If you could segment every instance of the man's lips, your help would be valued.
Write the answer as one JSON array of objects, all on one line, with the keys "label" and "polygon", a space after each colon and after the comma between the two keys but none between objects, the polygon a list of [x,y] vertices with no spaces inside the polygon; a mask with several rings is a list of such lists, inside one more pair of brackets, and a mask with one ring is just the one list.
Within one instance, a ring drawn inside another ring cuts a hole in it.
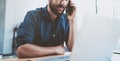
[{"label": "man's lips", "polygon": [[58,12],[59,11],[63,11],[65,9],[62,7],[57,7]]}]

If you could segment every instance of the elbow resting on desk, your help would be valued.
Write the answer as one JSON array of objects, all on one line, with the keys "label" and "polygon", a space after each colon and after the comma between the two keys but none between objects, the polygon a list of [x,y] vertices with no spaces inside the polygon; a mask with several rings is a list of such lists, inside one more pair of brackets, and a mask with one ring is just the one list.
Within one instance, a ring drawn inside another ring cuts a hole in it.
[{"label": "elbow resting on desk", "polygon": [[18,47],[16,52],[18,57],[21,58],[28,58],[39,57],[53,55],[63,55],[65,51],[64,52],[64,48],[63,45],[56,46],[52,47],[43,47],[32,44],[26,44],[22,45]]}]

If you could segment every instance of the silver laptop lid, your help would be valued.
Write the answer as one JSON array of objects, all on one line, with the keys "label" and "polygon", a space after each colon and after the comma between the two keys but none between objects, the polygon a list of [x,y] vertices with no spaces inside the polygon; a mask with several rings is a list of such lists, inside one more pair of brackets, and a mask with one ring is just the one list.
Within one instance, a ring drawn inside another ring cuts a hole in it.
[{"label": "silver laptop lid", "polygon": [[118,35],[116,31],[117,21],[113,19],[108,18],[99,16],[92,16],[89,15],[85,16],[83,20],[83,24],[81,28],[75,37],[76,37],[75,40],[75,41],[72,54],[71,59],[71,61],[109,61],[111,57],[113,51],[117,43],[118,39]]}]

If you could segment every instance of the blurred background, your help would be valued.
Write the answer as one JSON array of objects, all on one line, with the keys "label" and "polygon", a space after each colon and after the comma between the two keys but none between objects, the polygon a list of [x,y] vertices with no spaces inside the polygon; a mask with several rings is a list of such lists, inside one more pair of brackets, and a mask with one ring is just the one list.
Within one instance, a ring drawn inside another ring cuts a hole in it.
[{"label": "blurred background", "polygon": [[[16,34],[16,32],[14,32],[18,29],[15,27],[19,27],[19,24],[23,21],[24,17],[27,12],[27,11],[36,9],[37,8],[41,7],[45,7],[48,2],[48,0],[0,0],[0,53],[1,51],[3,55],[8,55],[13,53],[14,52],[13,50],[14,42]],[[110,17],[112,18],[119,19],[120,21],[120,0],[73,0],[73,1],[75,4],[77,8],[76,20],[75,24],[76,22],[76,32],[78,32],[78,30],[79,30],[82,23],[82,19],[85,14],[96,14],[102,16]],[[120,51],[120,42],[118,42],[118,44],[116,46],[116,50],[119,51]]]}]

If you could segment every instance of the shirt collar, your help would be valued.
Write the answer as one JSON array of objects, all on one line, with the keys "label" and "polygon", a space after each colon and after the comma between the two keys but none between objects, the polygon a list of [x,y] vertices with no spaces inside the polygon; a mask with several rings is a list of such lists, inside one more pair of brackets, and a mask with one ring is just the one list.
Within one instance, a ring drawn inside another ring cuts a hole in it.
[{"label": "shirt collar", "polygon": [[50,16],[47,9],[47,5],[46,7],[42,8],[42,16],[44,19],[48,19],[51,20]]}]

